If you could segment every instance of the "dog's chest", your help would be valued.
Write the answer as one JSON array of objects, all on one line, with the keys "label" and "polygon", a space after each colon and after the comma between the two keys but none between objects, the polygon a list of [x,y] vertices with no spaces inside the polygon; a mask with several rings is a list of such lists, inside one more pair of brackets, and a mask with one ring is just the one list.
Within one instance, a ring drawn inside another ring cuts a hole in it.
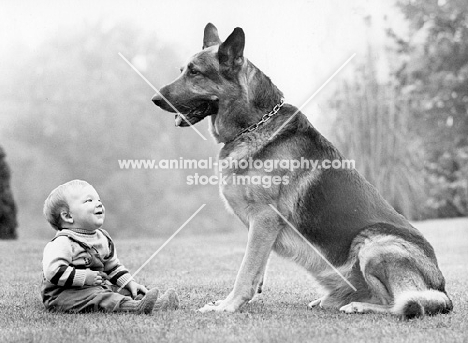
[{"label": "dog's chest", "polygon": [[237,215],[247,227],[250,221],[259,213],[266,208],[270,209],[269,205],[276,203],[280,191],[281,177],[274,171],[265,168],[265,160],[260,160],[255,157],[255,152],[258,152],[258,146],[245,143],[239,143],[234,149],[227,151],[221,151],[219,162],[224,163],[219,175],[222,182],[220,182],[220,194],[228,210]]},{"label": "dog's chest", "polygon": [[279,191],[277,185],[270,184],[267,177],[261,172],[254,170],[243,171],[242,173],[237,173],[230,170],[224,171],[222,177],[224,182],[220,183],[220,194],[228,210],[238,216],[244,224],[248,226],[249,221],[262,209],[276,202],[277,195]]}]

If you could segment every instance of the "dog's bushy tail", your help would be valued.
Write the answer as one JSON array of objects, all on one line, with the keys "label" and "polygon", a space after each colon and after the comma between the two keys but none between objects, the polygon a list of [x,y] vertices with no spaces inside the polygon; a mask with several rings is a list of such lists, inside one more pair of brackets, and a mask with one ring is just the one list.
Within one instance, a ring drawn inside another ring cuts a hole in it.
[{"label": "dog's bushy tail", "polygon": [[422,317],[425,315],[431,315],[439,313],[447,313],[453,310],[453,303],[445,293],[437,290],[426,290],[422,291],[405,291],[395,296],[395,302],[391,312],[405,319],[409,319],[417,317]]}]

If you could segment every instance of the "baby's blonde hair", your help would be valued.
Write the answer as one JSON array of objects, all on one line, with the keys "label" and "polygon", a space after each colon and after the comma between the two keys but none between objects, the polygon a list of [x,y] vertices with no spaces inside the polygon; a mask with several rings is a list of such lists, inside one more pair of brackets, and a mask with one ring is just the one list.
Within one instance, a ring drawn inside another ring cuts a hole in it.
[{"label": "baby's blonde hair", "polygon": [[52,191],[47,198],[44,203],[43,211],[44,215],[51,226],[56,230],[61,230],[61,212],[66,211],[68,214],[69,210],[69,206],[67,202],[66,195],[67,191],[74,189],[88,186],[90,184],[88,182],[80,180],[73,180],[59,186]]}]

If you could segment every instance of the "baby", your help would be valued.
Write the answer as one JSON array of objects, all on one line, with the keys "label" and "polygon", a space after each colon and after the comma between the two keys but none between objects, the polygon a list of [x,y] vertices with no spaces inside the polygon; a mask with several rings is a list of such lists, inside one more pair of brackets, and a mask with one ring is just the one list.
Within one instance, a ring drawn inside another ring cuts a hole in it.
[{"label": "baby", "polygon": [[174,309],[178,308],[179,300],[174,290],[169,290],[158,300],[159,293],[157,289],[149,290],[144,286],[134,281],[130,273],[119,261],[114,244],[108,233],[101,228],[104,222],[105,210],[95,189],[85,181],[73,180],[58,187],[51,192],[44,204],[44,214],[48,222],[57,232],[54,238],[45,247],[43,257],[43,279],[41,291],[44,305],[47,310],[67,312],[85,312],[94,311],[117,312],[130,312],[150,314],[153,310]]}]

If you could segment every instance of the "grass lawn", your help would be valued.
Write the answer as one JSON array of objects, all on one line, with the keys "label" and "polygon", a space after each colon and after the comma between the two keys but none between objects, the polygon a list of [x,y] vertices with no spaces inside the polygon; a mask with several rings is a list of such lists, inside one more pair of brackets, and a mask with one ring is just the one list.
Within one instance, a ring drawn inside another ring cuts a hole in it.
[{"label": "grass lawn", "polygon": [[[201,314],[196,310],[208,302],[224,298],[231,289],[242,258],[246,241],[246,231],[240,231],[224,235],[206,236],[191,235],[189,226],[183,231],[143,269],[136,279],[149,286],[158,288],[162,291],[172,286],[180,294],[181,306],[179,310],[151,315],[113,314],[60,314],[48,313],[43,309],[39,294],[42,250],[48,239],[41,241],[0,241],[1,288],[0,293],[0,342],[252,342],[303,342],[307,341],[342,342],[399,342],[403,341],[420,342],[468,342],[468,267],[468,219],[456,219],[415,223],[435,248],[441,268],[447,280],[447,289],[454,302],[454,313],[407,321],[401,321],[389,315],[348,315],[337,312],[317,309],[308,310],[306,304],[318,296],[308,275],[298,267],[274,255],[270,263],[262,301],[244,306],[240,312],[232,314],[220,313]],[[136,270],[166,239],[116,240],[120,260],[131,270]]]}]

